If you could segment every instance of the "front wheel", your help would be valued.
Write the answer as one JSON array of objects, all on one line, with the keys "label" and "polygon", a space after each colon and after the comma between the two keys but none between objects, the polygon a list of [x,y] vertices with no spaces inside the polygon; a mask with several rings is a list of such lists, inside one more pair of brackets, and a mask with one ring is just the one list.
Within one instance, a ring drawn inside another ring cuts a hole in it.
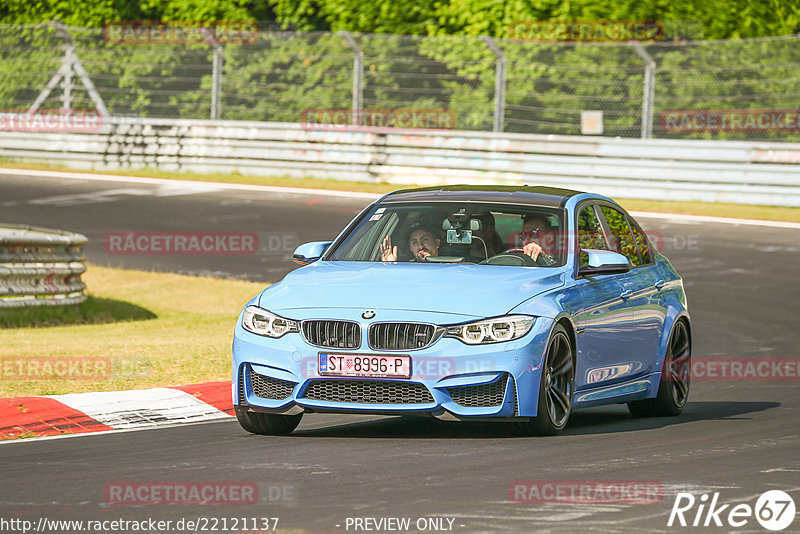
[{"label": "front wheel", "polygon": [[687,326],[684,320],[677,321],[671,334],[663,367],[658,392],[656,398],[632,402],[628,403],[630,413],[635,417],[660,416],[676,416],[682,413],[688,398],[691,370],[691,345]]},{"label": "front wheel", "polygon": [[251,433],[265,435],[287,435],[293,431],[299,424],[302,418],[303,412],[296,415],[284,415],[253,412],[248,411],[247,407],[241,406],[234,406],[236,417],[241,427],[245,430]]},{"label": "front wheel", "polygon": [[546,352],[546,358],[542,368],[538,400],[537,416],[526,422],[512,423],[514,431],[519,435],[532,436],[557,435],[564,429],[571,413],[574,389],[574,358],[572,346],[566,331],[562,325],[557,325],[554,330]]}]

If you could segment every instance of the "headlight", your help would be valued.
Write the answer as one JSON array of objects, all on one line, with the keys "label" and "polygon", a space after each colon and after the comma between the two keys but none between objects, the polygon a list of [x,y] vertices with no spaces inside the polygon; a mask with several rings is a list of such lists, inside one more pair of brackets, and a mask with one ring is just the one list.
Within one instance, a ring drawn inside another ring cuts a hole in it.
[{"label": "headlight", "polygon": [[299,323],[295,321],[278,316],[264,309],[252,305],[246,307],[243,313],[242,320],[242,326],[248,331],[256,334],[275,338],[279,338],[287,333],[294,332],[299,332]]},{"label": "headlight", "polygon": [[507,316],[447,327],[444,337],[454,337],[467,344],[473,345],[509,341],[522,337],[530,330],[534,322],[535,317],[520,315]]}]

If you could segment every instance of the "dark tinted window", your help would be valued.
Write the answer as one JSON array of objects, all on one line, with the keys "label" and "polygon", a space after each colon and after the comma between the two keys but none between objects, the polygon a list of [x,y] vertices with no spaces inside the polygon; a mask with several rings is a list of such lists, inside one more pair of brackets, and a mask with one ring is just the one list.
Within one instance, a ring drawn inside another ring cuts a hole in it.
[{"label": "dark tinted window", "polygon": [[649,264],[653,261],[650,253],[648,241],[646,237],[635,221],[629,220],[631,229],[640,255],[642,260],[642,264]]},{"label": "dark tinted window", "polygon": [[[580,249],[608,249],[601,226],[593,205],[587,205],[580,210],[578,217],[578,244]],[[588,265],[588,256],[582,252],[580,255],[580,264],[584,266]]]},{"label": "dark tinted window", "polygon": [[641,263],[631,231],[625,216],[619,211],[608,206],[600,206],[602,212],[605,218],[611,233],[610,240],[611,250],[618,252],[626,256],[634,266],[641,265]]}]

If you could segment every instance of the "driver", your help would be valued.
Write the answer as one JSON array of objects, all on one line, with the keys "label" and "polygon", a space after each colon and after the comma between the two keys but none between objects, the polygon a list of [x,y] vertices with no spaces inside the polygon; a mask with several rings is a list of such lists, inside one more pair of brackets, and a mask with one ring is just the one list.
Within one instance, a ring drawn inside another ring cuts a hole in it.
[{"label": "driver", "polygon": [[[432,230],[421,225],[413,225],[408,240],[408,245],[413,257],[412,261],[423,261],[430,256],[437,256],[441,241]],[[382,261],[391,262],[397,261],[397,246],[392,246],[391,237],[386,236],[380,246]]]},{"label": "driver", "polygon": [[[539,215],[529,215],[523,218],[523,226],[521,234],[525,236],[533,234],[541,241],[545,234],[550,232],[550,226],[547,218]],[[540,244],[535,241],[529,241],[523,247],[523,252],[536,261],[540,255],[544,256],[547,262],[552,264],[555,260],[552,254],[545,250]]]}]

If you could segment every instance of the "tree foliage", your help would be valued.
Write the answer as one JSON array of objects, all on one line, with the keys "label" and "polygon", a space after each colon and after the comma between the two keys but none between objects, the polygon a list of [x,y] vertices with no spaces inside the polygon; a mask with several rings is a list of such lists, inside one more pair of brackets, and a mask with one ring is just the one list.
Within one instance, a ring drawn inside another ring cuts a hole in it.
[{"label": "tree foliage", "polygon": [[4,24],[36,24],[59,20],[69,26],[99,28],[111,22],[144,20],[155,21],[251,21],[267,19],[273,17],[271,11],[265,3],[242,0],[52,0],[4,0],[0,6],[0,22]]},{"label": "tree foliage", "polygon": [[[480,36],[494,36],[507,59],[504,132],[579,134],[581,110],[603,110],[605,135],[638,136],[641,129],[644,62],[629,44],[585,43],[579,45],[505,40],[514,21],[591,20],[660,20],[672,42],[644,44],[656,63],[654,135],[670,136],[658,130],[659,113],[666,110],[794,109],[800,88],[798,39],[780,38],[758,41],[734,40],[716,43],[682,37],[713,39],[783,35],[800,31],[800,7],[795,0],[689,0],[685,2],[618,0],[375,0],[368,2],[349,0],[96,0],[5,0],[0,6],[0,21],[9,24],[32,24],[58,19],[71,27],[77,54],[112,114],[122,116],[210,118],[213,50],[207,44],[113,44],[104,39],[101,27],[110,22],[139,20],[188,21],[277,21],[287,28],[304,32],[263,32],[255,43],[225,44],[221,99],[222,119],[301,122],[304,110],[352,106],[353,52],[337,30],[352,31],[364,55],[363,108],[382,109],[413,108],[453,110],[458,130],[492,130],[495,99],[496,57]],[[13,27],[0,28],[0,109],[26,109],[58,69],[65,49],[54,27]],[[682,136],[733,139],[756,138],[800,140],[800,133],[761,132],[757,136],[734,132],[682,134]],[[73,107],[94,107],[75,79]],[[57,90],[43,107],[60,107]]]},{"label": "tree foliage", "polygon": [[794,0],[691,0],[676,2],[669,0],[569,0],[371,0],[367,2],[360,0],[5,0],[0,6],[0,22],[7,24],[34,24],[58,19],[70,26],[100,27],[110,22],[126,20],[201,21],[275,21],[287,29],[302,31],[348,31],[368,33],[388,33],[418,35],[486,35],[507,38],[511,22],[523,20],[648,20],[677,25],[689,23],[702,30],[702,37],[706,39],[742,38],[784,35],[800,32],[800,3]]},{"label": "tree foliage", "polygon": [[344,30],[373,33],[472,35],[487,35],[495,37],[508,37],[511,23],[523,20],[630,20],[657,21],[680,30],[683,25],[690,24],[695,34],[699,28],[704,39],[744,38],[794,34],[800,31],[800,4],[794,0],[690,0],[679,2],[668,0],[654,0],[650,2],[635,0],[445,0],[375,0],[368,2],[357,0],[269,0],[278,21],[286,27],[294,27],[300,30]]}]

